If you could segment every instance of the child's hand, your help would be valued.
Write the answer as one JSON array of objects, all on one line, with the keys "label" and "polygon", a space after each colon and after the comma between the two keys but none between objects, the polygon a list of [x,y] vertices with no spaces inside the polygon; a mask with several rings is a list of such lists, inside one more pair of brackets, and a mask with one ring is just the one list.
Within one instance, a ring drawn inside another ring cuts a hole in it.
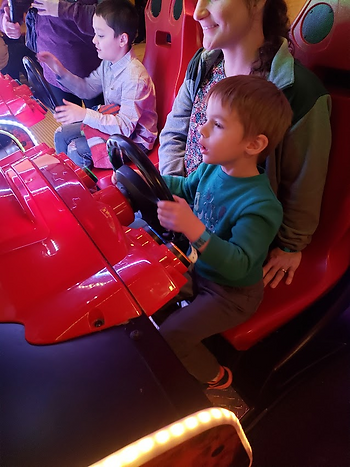
[{"label": "child's hand", "polygon": [[116,174],[113,170],[113,172],[111,176],[111,182],[113,185],[117,185],[117,179]]},{"label": "child's hand", "polygon": [[162,226],[169,230],[182,233],[187,237],[190,242],[195,241],[202,234],[205,229],[204,224],[196,217],[191,208],[185,200],[180,197],[173,195],[175,202],[171,201],[158,201],[158,207],[157,212],[159,221]]},{"label": "child's hand", "polygon": [[10,17],[9,8],[7,5],[5,8],[4,6],[4,12],[2,24],[2,28],[1,28],[6,35],[10,38],[13,39],[17,39],[21,36],[21,32],[19,23],[13,23],[10,21]]},{"label": "child's hand", "polygon": [[40,63],[44,63],[57,75],[61,77],[63,77],[65,74],[67,70],[66,69],[58,59],[51,53],[46,51],[41,51],[43,52],[38,52],[36,56],[37,58]]},{"label": "child's hand", "polygon": [[78,105],[72,103],[63,99],[65,105],[63,106],[56,107],[54,117],[59,123],[66,124],[83,121],[85,117],[86,113],[86,109]]}]

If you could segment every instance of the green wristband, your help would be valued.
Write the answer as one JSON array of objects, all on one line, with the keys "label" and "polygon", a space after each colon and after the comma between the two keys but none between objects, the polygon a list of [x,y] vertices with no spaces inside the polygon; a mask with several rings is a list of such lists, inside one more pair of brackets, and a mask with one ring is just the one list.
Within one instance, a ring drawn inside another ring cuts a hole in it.
[{"label": "green wristband", "polygon": [[203,233],[196,241],[190,243],[196,250],[199,250],[210,238],[210,234],[206,229]]}]

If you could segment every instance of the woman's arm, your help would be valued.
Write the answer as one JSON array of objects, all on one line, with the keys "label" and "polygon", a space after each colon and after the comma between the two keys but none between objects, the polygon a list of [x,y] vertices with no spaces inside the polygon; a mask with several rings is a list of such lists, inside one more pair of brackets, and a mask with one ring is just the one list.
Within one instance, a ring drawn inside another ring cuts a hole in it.
[{"label": "woman's arm", "polygon": [[281,160],[281,180],[279,186],[278,197],[283,206],[284,212],[283,223],[277,237],[277,242],[279,246],[299,251],[303,250],[311,241],[313,234],[318,226],[323,193],[328,169],[328,162],[331,143],[330,110],[331,105],[330,96],[326,94],[318,98],[311,110],[295,124],[287,135],[283,144]]},{"label": "woman's arm", "polygon": [[45,64],[57,75],[57,80],[61,83],[74,94],[82,99],[90,99],[98,95],[102,92],[102,83],[101,72],[103,63],[87,77],[86,78],[82,78],[72,73],[66,68],[62,64],[51,52],[44,51],[38,52],[37,57],[40,62]]},{"label": "woman's arm", "polygon": [[89,76],[85,78],[82,78],[74,74],[67,70],[63,76],[58,76],[58,81],[73,93],[77,96],[82,99],[91,99],[102,93],[103,89],[102,90],[101,72],[102,62],[99,67],[95,70],[91,72]]},{"label": "woman's arm", "polygon": [[58,10],[58,17],[67,20],[73,21],[81,32],[89,36],[94,36],[94,31],[92,25],[92,18],[95,12],[97,1],[92,4],[85,4],[80,1],[74,2],[69,2],[64,0],[60,0]]},{"label": "woman's arm", "polygon": [[160,146],[158,151],[159,161],[159,170],[162,175],[185,175],[184,164],[184,160],[186,144],[193,101],[188,85],[191,84],[188,80],[185,80],[180,89],[175,100],[171,111],[168,116],[164,127],[160,134]]},{"label": "woman's arm", "polygon": [[[302,258],[302,251],[310,242],[319,222],[323,191],[326,179],[331,141],[330,112],[331,104],[329,95],[325,94],[319,97],[310,111],[294,124],[281,147],[281,151],[279,164],[266,165],[272,179],[280,177],[277,195],[283,206],[284,212],[283,222],[276,239],[277,246],[271,250],[264,268],[264,279],[265,287],[268,283],[274,289],[284,277],[287,286],[292,283],[295,272],[299,266]],[[281,173],[275,177],[270,172],[276,170],[272,165],[279,167]]]},{"label": "woman's arm", "polygon": [[172,109],[167,118],[165,125],[160,135],[160,147],[158,152],[159,158],[159,169],[162,175],[185,175],[184,160],[185,152],[191,113],[195,96],[199,86],[206,72],[205,59],[206,54],[202,48],[195,53],[187,67],[185,79],[175,99]]},{"label": "woman's arm", "polygon": [[90,36],[94,35],[92,24],[92,18],[94,14],[96,6],[96,2],[92,4],[87,4],[80,1],[71,2],[64,0],[34,0],[32,6],[38,9],[38,14],[42,16],[50,16],[57,17],[65,21],[73,21],[81,33]]}]

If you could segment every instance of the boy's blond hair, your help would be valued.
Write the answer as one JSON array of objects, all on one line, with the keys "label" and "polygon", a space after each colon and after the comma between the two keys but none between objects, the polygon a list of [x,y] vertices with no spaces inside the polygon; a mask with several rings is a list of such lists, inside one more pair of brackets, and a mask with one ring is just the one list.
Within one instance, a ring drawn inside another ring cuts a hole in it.
[{"label": "boy's blond hair", "polygon": [[231,77],[225,78],[214,85],[210,90],[207,97],[208,100],[213,97],[219,100],[224,108],[228,108],[231,111],[235,110],[244,129],[244,137],[253,137],[263,134],[268,138],[268,146],[259,154],[259,163],[263,162],[267,156],[271,153],[282,140],[292,121],[293,112],[287,99],[282,92],[271,82],[262,77],[253,75],[238,75]]}]

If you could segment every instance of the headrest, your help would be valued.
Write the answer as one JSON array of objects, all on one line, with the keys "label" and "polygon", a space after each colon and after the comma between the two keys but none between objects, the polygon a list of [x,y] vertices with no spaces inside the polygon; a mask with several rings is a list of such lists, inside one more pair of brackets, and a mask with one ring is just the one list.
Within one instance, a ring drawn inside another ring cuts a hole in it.
[{"label": "headrest", "polygon": [[347,0],[329,0],[322,2],[315,0],[310,0],[303,8],[294,22],[291,27],[291,38],[295,46],[295,57],[299,59],[303,64],[310,68],[325,68],[346,71],[350,71],[350,2]]}]

